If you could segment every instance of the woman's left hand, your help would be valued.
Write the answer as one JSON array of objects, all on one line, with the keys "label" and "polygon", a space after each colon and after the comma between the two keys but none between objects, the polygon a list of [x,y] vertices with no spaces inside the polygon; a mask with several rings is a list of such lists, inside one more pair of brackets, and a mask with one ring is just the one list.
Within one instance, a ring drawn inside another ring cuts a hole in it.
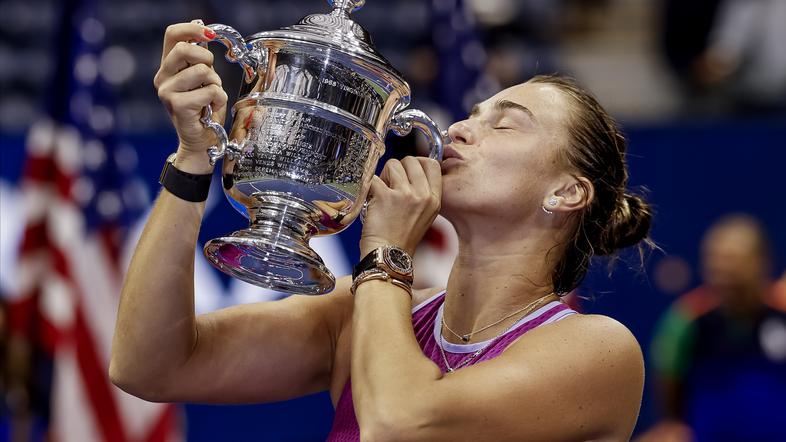
[{"label": "woman's left hand", "polygon": [[440,210],[442,187],[441,163],[429,158],[408,156],[401,160],[391,159],[385,165],[381,174],[372,178],[369,194],[369,202],[365,218],[360,244],[361,257],[378,247],[389,245],[397,246],[412,254],[425,233],[432,223]]}]

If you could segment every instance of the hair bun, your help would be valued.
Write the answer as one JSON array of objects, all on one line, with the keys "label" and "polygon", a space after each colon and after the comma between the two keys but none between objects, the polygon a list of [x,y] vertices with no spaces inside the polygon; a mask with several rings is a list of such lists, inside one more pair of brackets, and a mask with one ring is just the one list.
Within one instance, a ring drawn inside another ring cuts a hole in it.
[{"label": "hair bun", "polygon": [[613,212],[608,225],[603,234],[599,246],[595,251],[600,255],[609,255],[621,249],[634,246],[649,235],[653,215],[651,206],[639,196],[625,193]]}]

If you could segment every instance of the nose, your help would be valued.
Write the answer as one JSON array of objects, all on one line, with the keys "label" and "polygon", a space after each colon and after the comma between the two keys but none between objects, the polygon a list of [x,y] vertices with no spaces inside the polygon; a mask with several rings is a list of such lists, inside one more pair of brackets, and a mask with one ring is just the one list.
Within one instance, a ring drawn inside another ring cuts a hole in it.
[{"label": "nose", "polygon": [[462,144],[472,144],[474,141],[472,130],[465,120],[454,123],[448,129],[448,133],[451,138],[454,142],[458,142]]}]

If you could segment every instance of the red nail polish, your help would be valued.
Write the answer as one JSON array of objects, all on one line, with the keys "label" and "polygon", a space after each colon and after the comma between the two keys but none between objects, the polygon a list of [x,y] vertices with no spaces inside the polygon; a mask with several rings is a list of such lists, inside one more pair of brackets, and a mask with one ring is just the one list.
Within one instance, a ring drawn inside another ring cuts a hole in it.
[{"label": "red nail polish", "polygon": [[208,28],[204,30],[204,33],[205,37],[211,40],[215,38],[216,37],[216,33],[211,29]]}]

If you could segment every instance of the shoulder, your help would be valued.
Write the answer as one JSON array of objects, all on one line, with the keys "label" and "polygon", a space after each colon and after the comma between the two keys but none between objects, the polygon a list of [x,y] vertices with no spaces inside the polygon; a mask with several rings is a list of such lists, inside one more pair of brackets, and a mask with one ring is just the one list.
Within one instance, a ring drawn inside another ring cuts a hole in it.
[{"label": "shoulder", "polygon": [[599,350],[606,350],[621,356],[627,356],[633,359],[642,359],[641,347],[632,332],[624,325],[618,321],[608,316],[591,314],[576,314],[542,328],[534,330],[533,338],[539,338],[545,341],[552,341],[555,336],[561,336],[565,347],[577,352],[591,352],[595,353]]},{"label": "shoulder", "polygon": [[640,402],[643,389],[644,375],[644,361],[641,348],[636,338],[626,326],[611,317],[600,315],[575,314],[553,323],[539,327],[527,333],[510,349],[519,360],[536,357],[549,362],[551,367],[563,369],[564,388],[585,392],[587,400],[615,398],[636,408]]},{"label": "shoulder", "polygon": [[532,358],[534,352],[539,353],[538,357],[543,357],[557,364],[571,367],[571,374],[584,379],[593,379],[597,382],[605,379],[614,382],[616,377],[623,374],[631,379],[643,378],[644,363],[641,348],[636,338],[626,326],[614,319],[604,315],[575,314],[553,323],[539,327],[525,334],[507,350],[520,358]]},{"label": "shoulder", "polygon": [[[576,427],[600,433],[618,435],[620,440],[629,437],[635,425],[642,400],[644,381],[644,359],[639,344],[630,330],[618,321],[607,316],[575,314],[556,322],[538,327],[526,333],[503,353],[504,366],[499,366],[501,375],[519,379],[518,391],[541,397],[551,397],[550,408],[566,422]],[[515,388],[516,383],[511,383],[511,388]]]}]

